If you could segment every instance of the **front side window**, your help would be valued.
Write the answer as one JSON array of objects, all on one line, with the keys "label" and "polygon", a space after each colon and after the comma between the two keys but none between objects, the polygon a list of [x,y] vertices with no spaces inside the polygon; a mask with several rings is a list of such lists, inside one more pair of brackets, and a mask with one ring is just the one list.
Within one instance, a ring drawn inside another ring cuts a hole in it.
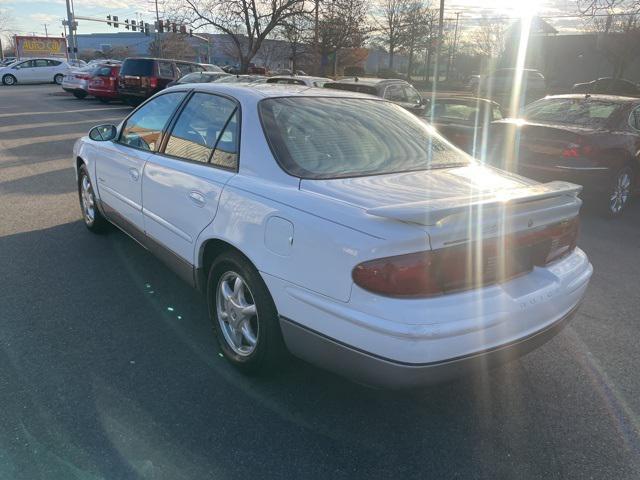
[{"label": "front side window", "polygon": [[119,142],[124,145],[144,150],[152,151],[156,151],[159,146],[163,131],[176,108],[184,98],[187,92],[172,92],[157,97],[145,104],[128,118],[122,130]]},{"label": "front side window", "polygon": [[181,113],[170,135],[164,151],[167,155],[204,163],[209,162],[215,147],[215,152],[211,160],[213,164],[227,168],[235,168],[237,164],[237,104],[233,101],[220,96],[202,93],[195,93]]},{"label": "front side window", "polygon": [[26,61],[18,64],[13,68],[18,69],[32,68],[34,64],[34,61],[32,60],[28,61]]},{"label": "front side window", "polygon": [[277,98],[260,101],[259,108],[264,133],[279,164],[290,174],[301,178],[322,179],[372,175],[442,168],[469,163],[469,157],[449,146],[432,128],[404,109],[391,103],[365,99],[331,98]]},{"label": "front side window", "polygon": [[38,68],[47,67],[48,65],[47,60],[41,59],[37,59],[39,60],[34,60],[35,67]]},{"label": "front side window", "polygon": [[53,67],[58,66],[62,63],[60,61],[54,60],[47,60],[47,65]]}]

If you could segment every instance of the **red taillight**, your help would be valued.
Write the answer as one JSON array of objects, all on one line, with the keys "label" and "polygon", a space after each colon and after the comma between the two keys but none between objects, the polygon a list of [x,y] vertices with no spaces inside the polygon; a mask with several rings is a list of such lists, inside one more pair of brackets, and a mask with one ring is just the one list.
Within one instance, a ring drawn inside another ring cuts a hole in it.
[{"label": "red taillight", "polygon": [[354,268],[352,276],[355,283],[366,290],[383,295],[397,297],[426,297],[467,290],[506,281],[517,276],[531,271],[534,266],[544,266],[565,256],[575,249],[577,240],[579,222],[576,218],[529,231],[457,246],[378,259],[361,263]]},{"label": "red taillight", "polygon": [[155,89],[157,87],[158,83],[158,79],[155,77],[150,77],[149,79],[149,83],[150,87]]},{"label": "red taillight", "polygon": [[593,152],[593,147],[590,145],[582,145],[574,143],[569,143],[563,150],[561,155],[565,158],[576,158],[582,156],[590,156]]},{"label": "red taillight", "polygon": [[77,79],[85,80],[89,80],[91,78],[90,75],[84,74],[77,74],[75,75]]}]

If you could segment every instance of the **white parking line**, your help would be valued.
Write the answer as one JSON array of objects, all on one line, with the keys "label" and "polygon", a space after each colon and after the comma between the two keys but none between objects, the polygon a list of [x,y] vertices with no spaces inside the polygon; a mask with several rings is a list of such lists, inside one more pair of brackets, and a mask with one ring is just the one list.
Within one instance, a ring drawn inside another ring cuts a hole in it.
[{"label": "white parking line", "polygon": [[43,115],[65,114],[87,112],[113,110],[111,111],[120,110],[131,110],[131,107],[123,106],[121,107],[115,107],[93,108],[82,109],[74,110],[52,111],[34,112],[30,112],[8,113],[0,114],[0,118],[7,118],[20,116]]},{"label": "white parking line", "polygon": [[62,127],[67,126],[89,124],[93,125],[97,124],[96,122],[120,122],[124,117],[107,117],[98,119],[92,118],[77,121],[67,122],[58,122],[60,121],[34,123],[15,125],[11,125],[0,127],[0,133],[6,133],[28,129],[36,128],[55,127]]}]

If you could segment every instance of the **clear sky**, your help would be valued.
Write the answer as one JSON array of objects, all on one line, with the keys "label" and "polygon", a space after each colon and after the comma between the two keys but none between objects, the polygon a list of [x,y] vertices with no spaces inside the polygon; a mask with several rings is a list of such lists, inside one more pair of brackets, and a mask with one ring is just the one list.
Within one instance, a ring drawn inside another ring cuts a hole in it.
[{"label": "clear sky", "polygon": [[[447,0],[445,9],[447,17],[452,17],[457,12],[461,12],[461,23],[473,24],[471,18],[483,15],[501,15],[517,17],[526,11],[537,13],[542,16],[567,15],[575,13],[575,1],[564,0]],[[46,23],[49,35],[61,35],[63,28],[60,21],[66,17],[65,0],[0,0],[0,9],[8,13],[11,19],[10,26],[11,33],[44,35]],[[153,23],[155,17],[154,0],[74,0],[75,13],[78,15],[105,19],[108,14],[117,15],[122,22],[125,18],[138,20],[142,18],[146,22]],[[79,21],[78,33],[107,32],[116,32],[114,28],[97,22]],[[559,18],[549,21],[560,30],[575,30],[577,19]],[[433,5],[437,7],[439,0],[432,0]],[[125,30],[121,25],[120,31]]]}]

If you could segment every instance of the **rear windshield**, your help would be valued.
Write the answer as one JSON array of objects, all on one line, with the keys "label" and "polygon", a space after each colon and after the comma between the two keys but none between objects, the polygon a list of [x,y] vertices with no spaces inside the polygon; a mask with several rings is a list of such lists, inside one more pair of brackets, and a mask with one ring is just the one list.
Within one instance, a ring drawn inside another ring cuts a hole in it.
[{"label": "rear windshield", "polygon": [[427,124],[397,105],[377,100],[338,98],[277,98],[260,101],[259,108],[264,132],[279,163],[289,174],[302,178],[323,179],[362,176],[441,168],[469,163],[469,157],[451,147],[444,141]]},{"label": "rear windshield", "polygon": [[364,93],[373,95],[377,95],[377,91],[375,87],[369,85],[355,84],[345,83],[329,82],[331,83],[326,83],[322,86],[325,88],[355,92]]},{"label": "rear windshield", "polygon": [[548,123],[554,123],[592,127],[600,127],[606,125],[611,117],[616,111],[620,107],[619,103],[603,100],[598,100],[579,98],[558,98],[554,99],[546,99],[540,100],[529,105],[525,110],[525,118],[530,121],[534,121]]},{"label": "rear windshield", "polygon": [[126,59],[121,68],[121,75],[142,76],[151,76],[153,73],[153,69],[154,61],[150,59]]}]

